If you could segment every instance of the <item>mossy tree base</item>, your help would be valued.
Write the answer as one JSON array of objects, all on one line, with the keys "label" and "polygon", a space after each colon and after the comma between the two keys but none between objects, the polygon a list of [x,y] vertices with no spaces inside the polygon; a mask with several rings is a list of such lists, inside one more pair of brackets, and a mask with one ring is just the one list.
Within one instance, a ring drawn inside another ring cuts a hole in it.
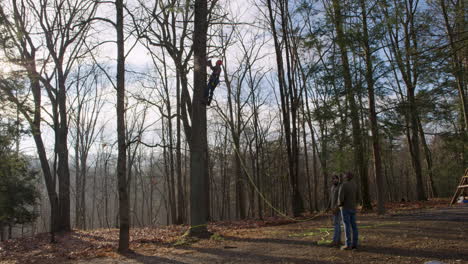
[{"label": "mossy tree base", "polygon": [[188,237],[192,237],[202,239],[206,239],[210,238],[213,234],[213,233],[208,231],[206,225],[202,225],[204,226],[197,226],[193,227],[193,226],[188,229],[184,235],[184,236]]}]

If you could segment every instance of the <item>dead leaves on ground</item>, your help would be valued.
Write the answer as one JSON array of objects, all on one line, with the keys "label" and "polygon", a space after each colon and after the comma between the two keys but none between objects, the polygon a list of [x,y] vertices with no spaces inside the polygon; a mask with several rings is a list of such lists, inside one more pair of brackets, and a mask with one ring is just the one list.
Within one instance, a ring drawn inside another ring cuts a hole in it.
[{"label": "dead leaves on ground", "polygon": [[[28,237],[10,240],[0,243],[0,263],[60,263],[67,260],[92,258],[99,257],[111,257],[120,258],[116,251],[118,240],[118,229],[97,229],[95,230],[75,230],[71,232],[60,234],[56,234],[56,239],[57,243],[50,243],[50,234],[46,233],[38,234],[33,237]],[[169,226],[150,228],[131,228],[131,246],[134,250],[157,247],[163,251],[173,250],[177,241],[189,227],[185,225],[173,225]],[[216,234],[232,236],[241,236],[256,232],[256,229],[262,227],[283,225],[296,222],[292,219],[277,217],[267,217],[261,220],[257,219],[251,219],[240,221],[223,221],[210,223],[208,229],[212,232]],[[438,208],[447,206],[449,200],[445,199],[433,199],[429,201],[419,202],[413,202],[391,203],[386,204],[387,211],[391,213],[404,211],[405,212],[428,208]],[[300,219],[306,219],[312,215],[306,215]]]},{"label": "dead leaves on ground", "polygon": [[412,201],[410,202],[406,201],[386,203],[385,206],[387,210],[387,212],[395,214],[403,212],[409,213],[424,209],[430,209],[443,208],[449,206],[449,204],[450,200],[446,198],[434,198],[427,201]]}]

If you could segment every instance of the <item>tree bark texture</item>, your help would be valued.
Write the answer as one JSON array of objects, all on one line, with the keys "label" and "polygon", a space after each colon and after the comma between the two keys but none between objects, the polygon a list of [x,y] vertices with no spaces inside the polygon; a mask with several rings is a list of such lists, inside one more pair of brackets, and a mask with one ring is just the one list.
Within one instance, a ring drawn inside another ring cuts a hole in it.
[{"label": "tree bark texture", "polygon": [[119,200],[119,240],[118,251],[122,253],[129,251],[129,240],[130,218],[129,214],[130,210],[127,181],[127,152],[126,135],[125,114],[126,110],[125,105],[125,73],[124,34],[123,30],[124,24],[124,18],[123,14],[124,10],[123,0],[116,0],[116,13],[117,49],[117,104],[116,108],[117,114],[117,142],[118,140],[117,175]]},{"label": "tree bark texture", "polygon": [[190,224],[189,236],[204,237],[208,236],[207,225],[207,220],[209,212],[207,195],[208,189],[208,162],[206,106],[202,104],[206,82],[207,71],[206,70],[207,65],[206,54],[207,30],[208,26],[207,19],[207,0],[195,0],[195,16],[193,42],[194,60],[194,91],[192,103],[192,124],[190,142]]}]

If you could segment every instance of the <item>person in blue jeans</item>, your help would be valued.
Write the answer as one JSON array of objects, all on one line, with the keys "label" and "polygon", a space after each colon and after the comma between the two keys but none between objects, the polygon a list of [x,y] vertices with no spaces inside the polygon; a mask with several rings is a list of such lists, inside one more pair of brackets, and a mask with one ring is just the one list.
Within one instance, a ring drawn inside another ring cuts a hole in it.
[{"label": "person in blue jeans", "polygon": [[339,191],[341,183],[340,176],[336,174],[332,175],[332,185],[330,191],[330,209],[332,213],[333,217],[334,232],[332,244],[331,242],[330,244],[331,247],[339,247],[341,244],[341,214],[339,206]]},{"label": "person in blue jeans", "polygon": [[351,172],[347,172],[344,177],[344,181],[339,191],[339,202],[344,229],[345,235],[345,245],[341,247],[342,250],[346,250],[355,249],[358,247],[358,241],[359,235],[357,226],[356,221],[356,195],[357,189],[356,185],[353,180],[353,175]]}]

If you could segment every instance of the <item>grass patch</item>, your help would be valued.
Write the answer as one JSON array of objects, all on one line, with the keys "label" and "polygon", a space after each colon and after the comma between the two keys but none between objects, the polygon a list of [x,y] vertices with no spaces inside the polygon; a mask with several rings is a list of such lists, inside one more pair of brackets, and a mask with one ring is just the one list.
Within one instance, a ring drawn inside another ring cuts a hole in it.
[{"label": "grass patch", "polygon": [[216,233],[214,233],[210,238],[210,240],[220,241],[224,241],[225,239],[220,235]]},{"label": "grass patch", "polygon": [[329,231],[333,231],[335,229],[333,228],[317,228],[318,231],[322,233],[329,232]]},{"label": "grass patch", "polygon": [[296,233],[288,235],[288,237],[303,237],[319,235],[323,233],[326,233],[326,235],[329,235],[330,231],[333,231],[333,228],[329,228],[321,227],[322,228],[317,228],[305,231],[306,232],[300,233]]},{"label": "grass patch", "polygon": [[327,245],[333,242],[331,241],[333,240],[328,240],[325,239],[317,241],[317,245]]},{"label": "grass patch", "polygon": [[307,232],[301,233],[290,234],[289,237],[300,237],[313,236],[319,234],[319,233],[311,231]]},{"label": "grass patch", "polygon": [[[325,237],[328,237],[334,230],[334,228],[321,227],[319,228],[311,229],[301,233],[297,233],[289,234],[288,237],[306,237],[311,236],[322,235],[322,239],[316,243],[321,244],[325,244],[330,243],[331,240],[325,240]],[[362,229],[375,228],[380,226],[395,225],[400,224],[400,222],[384,222],[386,223],[382,223],[373,225],[358,225],[358,229]],[[360,240],[364,240],[364,236],[360,236]]]}]

